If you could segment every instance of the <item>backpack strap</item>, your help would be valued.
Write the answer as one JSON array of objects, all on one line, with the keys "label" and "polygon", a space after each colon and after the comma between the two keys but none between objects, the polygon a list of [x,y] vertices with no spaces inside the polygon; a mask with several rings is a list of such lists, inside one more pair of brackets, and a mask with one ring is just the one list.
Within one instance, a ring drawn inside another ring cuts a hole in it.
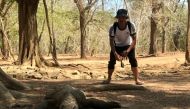
[{"label": "backpack strap", "polygon": [[131,35],[131,29],[132,23],[129,21],[127,21],[127,25],[129,29],[130,35],[131,37],[132,33]]},{"label": "backpack strap", "polygon": [[118,22],[114,22],[113,27],[114,31],[114,35],[115,37],[117,26],[118,26]]},{"label": "backpack strap", "polygon": [[132,33],[132,23],[129,21],[127,21],[127,24],[130,32],[130,36],[132,37],[133,40],[135,37],[136,33]]}]

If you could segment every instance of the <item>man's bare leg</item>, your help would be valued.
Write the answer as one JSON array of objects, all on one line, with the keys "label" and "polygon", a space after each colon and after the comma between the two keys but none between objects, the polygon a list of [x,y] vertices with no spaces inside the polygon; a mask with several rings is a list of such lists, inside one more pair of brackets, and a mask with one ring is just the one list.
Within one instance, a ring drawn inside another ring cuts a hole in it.
[{"label": "man's bare leg", "polygon": [[109,84],[111,82],[111,78],[114,71],[114,69],[108,69],[108,76],[107,80],[103,81],[103,84]]},{"label": "man's bare leg", "polygon": [[139,79],[139,72],[137,67],[131,67],[132,73],[133,71],[135,81],[137,85],[141,85],[145,82],[141,82]]}]

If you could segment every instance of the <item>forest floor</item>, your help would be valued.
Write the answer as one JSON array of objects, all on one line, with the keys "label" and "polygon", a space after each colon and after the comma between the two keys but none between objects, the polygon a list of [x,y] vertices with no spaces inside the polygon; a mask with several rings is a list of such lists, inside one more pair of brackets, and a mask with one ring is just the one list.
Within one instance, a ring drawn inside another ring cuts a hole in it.
[{"label": "forest floor", "polygon": [[[190,66],[184,66],[185,58],[185,53],[167,53],[165,54],[161,54],[156,57],[142,56],[137,57],[139,65],[140,74],[140,78],[146,83],[142,86],[148,90],[122,90],[124,89],[119,90],[91,91],[87,90],[89,87],[101,85],[102,80],[106,79],[107,75],[107,71],[108,55],[89,57],[85,60],[79,58],[79,56],[69,55],[59,55],[58,61],[62,67],[57,68],[51,67],[42,68],[38,68],[27,66],[17,66],[13,65],[11,61],[6,61],[0,60],[0,64],[1,68],[11,76],[19,80],[32,86],[34,90],[28,91],[22,91],[24,92],[33,94],[35,93],[41,96],[36,98],[31,101],[34,106],[40,102],[48,91],[52,90],[56,86],[58,87],[66,84],[70,84],[71,86],[76,87],[84,91],[87,97],[92,97],[103,100],[110,101],[116,101],[120,103],[124,109],[190,109]],[[120,68],[120,62],[117,62],[116,67],[111,84],[120,86],[129,85],[135,85],[134,82],[133,77],[128,60],[124,60],[125,68]],[[21,107],[17,109],[27,109]]]}]

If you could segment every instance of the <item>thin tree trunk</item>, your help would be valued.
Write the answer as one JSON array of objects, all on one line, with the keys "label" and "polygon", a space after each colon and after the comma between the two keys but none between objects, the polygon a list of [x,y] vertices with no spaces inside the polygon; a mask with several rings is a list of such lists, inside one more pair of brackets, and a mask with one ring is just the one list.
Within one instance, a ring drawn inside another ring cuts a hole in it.
[{"label": "thin tree trunk", "polygon": [[8,42],[6,39],[5,35],[3,34],[3,30],[0,30],[0,32],[2,39],[2,49],[1,50],[3,58],[1,59],[5,60],[8,60],[9,56]]},{"label": "thin tree trunk", "polygon": [[69,43],[71,39],[71,37],[69,35],[66,40],[65,49],[64,48],[64,53],[67,54],[69,50]]},{"label": "thin tree trunk", "polygon": [[86,14],[82,13],[80,15],[80,23],[81,37],[81,57],[82,59],[86,58],[86,35],[85,22],[86,22],[85,15]]},{"label": "thin tree trunk", "polygon": [[[51,54],[54,62],[55,62],[54,66],[58,66],[60,64],[57,62],[57,58],[56,47],[55,38],[53,30],[53,18],[52,21],[52,31],[51,29],[49,19],[48,10],[46,0],[43,0],[45,10],[46,18],[46,19],[48,30],[49,35],[50,39],[50,44],[49,48],[50,46],[49,51]],[[51,1],[51,11],[53,15],[53,1]]]},{"label": "thin tree trunk", "polygon": [[54,2],[56,1],[52,0],[51,1],[51,13],[52,17],[51,15],[52,19],[52,30],[51,28],[52,32],[52,37],[53,41],[52,39],[53,43],[52,41],[53,47],[52,51],[53,49],[52,53],[52,57],[56,65],[60,65],[59,64],[57,60],[57,56],[56,47],[56,42],[54,30],[54,21],[53,16],[54,12],[54,8],[53,5],[54,7]]},{"label": "thin tree trunk", "polygon": [[164,19],[164,25],[162,27],[162,53],[165,53],[166,51],[166,29],[165,31],[167,24],[168,26],[169,20],[169,18],[167,18],[166,21]]},{"label": "thin tree trunk", "polygon": [[186,43],[186,48],[185,59],[186,63],[188,63],[189,65],[190,61],[190,0],[188,0],[188,21],[187,30]]},{"label": "thin tree trunk", "polygon": [[165,29],[166,28],[162,27],[162,53],[165,53],[166,49],[166,40],[165,35],[166,31],[165,33]]}]

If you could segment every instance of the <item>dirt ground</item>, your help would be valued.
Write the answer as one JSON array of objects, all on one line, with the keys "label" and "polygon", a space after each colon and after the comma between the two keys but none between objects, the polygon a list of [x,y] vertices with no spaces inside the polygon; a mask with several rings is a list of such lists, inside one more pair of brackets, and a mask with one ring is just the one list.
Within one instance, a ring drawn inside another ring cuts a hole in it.
[{"label": "dirt ground", "polygon": [[[107,71],[108,55],[102,55],[90,57],[86,60],[79,59],[80,56],[60,55],[58,60],[61,66],[62,67],[56,68],[50,67],[42,68],[38,68],[27,66],[14,66],[11,61],[4,61],[0,60],[0,64],[1,68],[11,76],[32,86],[33,90],[23,92],[34,94],[38,94],[41,96],[35,98],[35,100],[28,101],[34,105],[38,104],[42,100],[46,93],[52,89],[56,86],[57,87],[67,84],[84,90],[87,97],[92,97],[103,100],[110,101],[117,101],[122,104],[122,109],[190,109],[190,66],[185,66],[184,63],[185,53],[168,53],[166,54],[161,54],[156,57],[142,56],[138,56],[138,60],[140,73],[140,78],[146,83],[142,86],[147,90],[127,90],[122,89],[114,90],[96,91],[92,91],[86,90],[92,86],[105,86],[100,84],[107,76]],[[128,60],[124,60],[125,68],[120,68],[120,62],[117,62],[115,72],[114,72],[112,84],[120,86],[130,85],[134,85],[133,77]],[[18,109],[27,109],[25,108],[20,108]]]}]

